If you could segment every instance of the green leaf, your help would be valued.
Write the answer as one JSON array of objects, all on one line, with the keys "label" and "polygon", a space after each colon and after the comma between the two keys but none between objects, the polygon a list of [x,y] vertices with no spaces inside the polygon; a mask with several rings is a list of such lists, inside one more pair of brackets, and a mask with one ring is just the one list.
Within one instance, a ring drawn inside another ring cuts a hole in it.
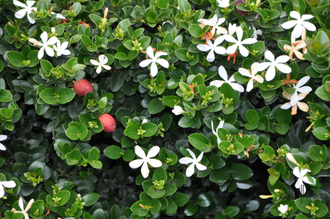
[{"label": "green leaf", "polygon": [[143,137],[150,137],[157,133],[158,129],[158,126],[156,124],[152,123],[151,123],[147,122],[149,123],[144,123],[141,125],[143,130],[147,131],[144,134],[143,132]]},{"label": "green leaf", "polygon": [[197,204],[202,207],[208,207],[212,204],[213,200],[213,198],[210,194],[206,193],[203,193],[199,195],[197,199]]},{"label": "green leaf", "polygon": [[88,194],[82,197],[83,202],[85,202],[84,207],[93,206],[91,205],[95,204],[98,199],[99,199],[100,195],[97,193],[91,193],[89,194]]},{"label": "green leaf", "polygon": [[185,208],[184,214],[187,216],[191,216],[197,213],[199,209],[199,208],[197,204],[193,202],[189,202]]},{"label": "green leaf", "polygon": [[109,158],[114,160],[119,159],[122,155],[122,149],[119,147],[115,145],[111,145],[113,146],[109,146],[105,149],[103,153]]},{"label": "green leaf", "polygon": [[25,59],[23,54],[17,51],[10,51],[7,53],[7,57],[9,61],[13,66],[18,67],[26,67],[23,62],[24,62]]},{"label": "green leaf", "polygon": [[65,156],[67,164],[69,165],[73,165],[77,164],[80,160],[81,158],[81,154],[79,150],[77,149],[75,149],[73,150]]},{"label": "green leaf", "polygon": [[188,202],[189,198],[187,195],[180,192],[176,192],[175,195],[173,195],[172,199],[177,206],[181,207],[183,206]]},{"label": "green leaf", "polygon": [[60,198],[58,205],[61,206],[65,204],[69,201],[71,193],[67,190],[62,190],[58,192],[53,196],[59,198]]},{"label": "green leaf", "polygon": [[192,24],[190,25],[188,30],[192,37],[193,36],[195,38],[201,38],[203,35],[203,29],[199,26],[201,25],[196,24]]},{"label": "green leaf", "polygon": [[180,11],[185,14],[188,10],[191,10],[191,7],[187,0],[179,0],[178,4],[179,8]]},{"label": "green leaf", "polygon": [[319,139],[323,141],[325,141],[329,139],[330,139],[330,129],[325,127],[318,127],[313,130],[313,134]]},{"label": "green leaf", "polygon": [[13,97],[10,91],[9,91],[5,89],[0,89],[0,102],[9,102],[11,101]]},{"label": "green leaf", "polygon": [[138,134],[139,126],[135,124],[133,124],[129,125],[124,131],[124,134],[130,138],[136,140],[140,138],[140,136]]},{"label": "green leaf", "polygon": [[169,5],[169,0],[159,0],[158,3],[158,7],[161,9],[167,9]]},{"label": "green leaf", "polygon": [[251,168],[246,165],[242,164],[237,164],[237,163],[233,165],[230,170],[232,177],[236,180],[246,180],[253,176],[253,172]]},{"label": "green leaf", "polygon": [[316,91],[315,92],[316,95],[323,100],[328,101],[330,101],[330,93],[327,92],[325,88],[325,85],[321,85],[323,86],[318,87]]},{"label": "green leaf", "polygon": [[223,183],[227,181],[230,177],[229,167],[225,166],[223,168],[215,170],[211,173],[210,178],[209,178],[211,182],[217,183],[220,184],[218,183]]},{"label": "green leaf", "polygon": [[141,200],[136,202],[130,207],[132,208],[130,208],[133,213],[141,217],[143,217],[147,215],[148,214],[148,210],[145,209],[141,207],[141,205],[144,206],[149,206],[149,203],[147,201]]},{"label": "green leaf", "polygon": [[188,136],[188,139],[191,145],[197,149],[203,152],[205,151],[209,151],[210,147],[208,138],[202,134],[197,133],[193,133]]},{"label": "green leaf", "polygon": [[247,111],[246,114],[246,118],[248,122],[249,123],[251,124],[258,125],[259,119],[259,115],[255,110],[251,109]]},{"label": "green leaf", "polygon": [[152,178],[154,182],[156,179],[157,181],[164,180],[166,183],[167,179],[167,174],[166,170],[162,167],[158,168],[157,168],[154,173]]},{"label": "green leaf", "polygon": [[54,88],[44,88],[46,89],[42,90],[40,94],[39,94],[41,99],[46,103],[49,104],[53,105],[57,103],[56,92]]},{"label": "green leaf", "polygon": [[165,109],[165,105],[163,105],[162,101],[157,97],[155,98],[154,98],[150,101],[148,106],[148,110],[150,114],[156,114],[164,110]]},{"label": "green leaf", "polygon": [[58,100],[60,104],[65,104],[69,102],[73,99],[75,95],[75,91],[69,88],[62,88],[58,90]]},{"label": "green leaf", "polygon": [[228,217],[233,217],[237,215],[239,213],[240,209],[236,206],[230,206],[226,207],[226,208],[224,212],[224,215]]}]

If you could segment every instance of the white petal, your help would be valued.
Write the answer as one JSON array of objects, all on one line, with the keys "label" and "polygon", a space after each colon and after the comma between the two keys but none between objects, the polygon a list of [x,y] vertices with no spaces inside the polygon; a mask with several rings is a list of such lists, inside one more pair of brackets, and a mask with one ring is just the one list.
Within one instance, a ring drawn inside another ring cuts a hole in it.
[{"label": "white petal", "polygon": [[5,151],[6,149],[6,148],[1,142],[0,144],[0,150]]},{"label": "white petal", "polygon": [[52,37],[47,41],[47,45],[53,45],[59,41],[57,37],[54,36]]},{"label": "white petal", "polygon": [[228,47],[227,50],[227,54],[232,54],[236,52],[238,45],[239,44],[235,44],[233,45]]},{"label": "white petal", "polygon": [[286,74],[291,73],[291,67],[285,64],[277,64],[276,66],[279,71]]},{"label": "white petal", "polygon": [[46,52],[48,56],[53,57],[54,57],[55,53],[54,55],[54,50],[51,48],[47,46],[45,47],[44,47]]},{"label": "white petal", "polygon": [[150,46],[149,46],[146,51],[147,55],[152,59],[154,59],[154,57],[153,48]]},{"label": "white petal", "polygon": [[196,46],[198,47],[197,48],[201,51],[205,52],[210,50],[212,48],[209,46],[204,44],[200,44]]},{"label": "white petal", "polygon": [[179,162],[182,164],[187,164],[192,163],[195,161],[191,158],[187,157],[182,157],[184,158],[180,158]]},{"label": "white petal", "polygon": [[160,64],[162,67],[167,68],[169,67],[169,62],[167,60],[160,58],[161,59],[157,59],[156,62]]},{"label": "white petal", "polygon": [[287,110],[287,109],[291,108],[290,102],[288,102],[286,103],[282,105],[281,104],[281,109]]},{"label": "white petal", "polygon": [[22,211],[24,211],[24,208],[23,201],[22,197],[20,197],[18,203],[19,206]]},{"label": "white petal", "polygon": [[253,89],[253,81],[254,80],[250,79],[247,85],[246,91],[249,92]]},{"label": "white petal", "polygon": [[316,26],[313,24],[309,22],[303,22],[303,26],[308,30],[311,31],[316,31]]},{"label": "white petal", "polygon": [[150,172],[149,168],[148,167],[147,163],[143,163],[141,170],[141,175],[142,173],[143,178],[147,178]]},{"label": "white petal", "polygon": [[27,8],[27,5],[24,4],[17,0],[13,0],[14,5],[18,6],[19,7]]},{"label": "white petal", "polygon": [[97,61],[93,59],[92,60],[91,58],[90,63],[97,66],[101,64]]},{"label": "white petal", "polygon": [[16,185],[15,181],[2,181],[1,183],[4,187],[8,188],[12,188],[16,187]]},{"label": "white petal", "polygon": [[7,135],[0,135],[0,141],[3,141],[7,139]]},{"label": "white petal", "polygon": [[208,54],[206,59],[207,61],[212,62],[215,60],[215,56],[213,50],[211,50]]},{"label": "white petal", "polygon": [[251,72],[253,76],[257,73],[258,73],[259,69],[259,64],[260,63],[256,62],[252,64],[251,67]]},{"label": "white petal", "polygon": [[302,78],[297,82],[296,87],[297,88],[301,87],[302,86],[308,82],[310,78],[309,76],[306,76]]},{"label": "white petal", "polygon": [[106,64],[108,62],[108,58],[104,55],[99,55],[99,57],[98,58],[100,63],[102,64]]},{"label": "white petal", "polygon": [[291,11],[290,13],[290,17],[294,18],[298,20],[300,20],[300,18],[301,18],[299,13],[296,11]]},{"label": "white petal", "polygon": [[41,60],[43,58],[44,54],[44,47],[40,48],[40,49],[38,53],[38,59]]},{"label": "white petal", "polygon": [[143,61],[139,63],[140,67],[147,67],[151,62],[152,64],[152,60],[150,59],[145,59],[147,60],[143,60]]},{"label": "white petal", "polygon": [[262,62],[264,63],[259,63],[259,70],[257,71],[262,71],[269,67],[272,63],[270,62]]},{"label": "white petal", "polygon": [[241,26],[238,26],[236,30],[236,34],[238,42],[239,41],[241,41],[243,35],[243,31]]},{"label": "white petal", "polygon": [[219,76],[227,82],[228,80],[228,75],[225,68],[221,65],[218,69],[218,72]]},{"label": "white petal", "polygon": [[308,14],[304,14],[303,16],[302,14],[301,20],[305,20],[303,21],[311,19],[315,16],[313,16]]},{"label": "white petal", "polygon": [[300,172],[299,167],[295,166],[297,167],[294,167],[293,172],[294,175],[299,178],[300,176],[301,178],[301,176]]},{"label": "white petal", "polygon": [[150,69],[150,74],[151,72],[152,77],[154,77],[158,74],[158,70],[157,66],[155,62],[152,62]]},{"label": "white petal", "polygon": [[249,77],[251,78],[251,74],[250,73],[247,69],[243,68],[239,68],[238,70],[240,74],[244,76]]},{"label": "white petal", "polygon": [[23,18],[25,15],[27,11],[26,9],[22,9],[20,10],[15,13],[15,17],[19,19]]},{"label": "white petal", "polygon": [[229,35],[225,35],[224,38],[227,42],[236,43],[237,43],[237,41],[233,36]]},{"label": "white petal", "polygon": [[145,152],[143,150],[139,145],[136,145],[135,148],[135,154],[139,157],[143,159],[144,158],[146,158]]},{"label": "white petal", "polygon": [[220,44],[224,41],[224,37],[223,36],[219,36],[221,37],[216,38],[214,42],[214,46],[215,44],[216,46]]},{"label": "white petal", "polygon": [[227,50],[223,47],[221,46],[217,46],[219,47],[215,47],[214,50],[215,53],[223,55],[224,54],[226,54]]},{"label": "white petal", "polygon": [[271,65],[266,72],[265,77],[266,81],[270,81],[273,80],[276,74],[275,67]]},{"label": "white petal", "polygon": [[5,193],[4,188],[0,183],[0,197],[1,199],[4,195]]},{"label": "white petal", "polygon": [[292,33],[292,35],[296,38],[300,37],[303,31],[303,27],[304,28],[302,25],[298,24],[297,24],[293,30]]},{"label": "white petal", "polygon": [[187,149],[187,150],[192,157],[194,161],[195,159],[196,161],[196,157],[194,153],[189,149]]},{"label": "white petal", "polygon": [[196,168],[201,171],[203,171],[207,169],[207,167],[199,163],[196,163]]},{"label": "white petal", "polygon": [[159,152],[160,151],[160,147],[158,146],[153,146],[149,151],[147,155],[147,158],[155,157]]},{"label": "white petal", "polygon": [[155,55],[155,59],[157,59],[161,56],[164,56],[169,55],[165,52],[157,52]]},{"label": "white petal", "polygon": [[282,24],[281,27],[285,29],[290,29],[296,25],[297,23],[297,21],[295,20],[292,20],[288,21]]},{"label": "white petal", "polygon": [[225,81],[215,80],[213,81],[209,84],[217,87],[217,88],[221,87],[224,82]]},{"label": "white petal", "polygon": [[202,151],[196,160],[198,162],[200,162],[202,160],[203,156],[204,153]]},{"label": "white petal", "polygon": [[27,14],[28,21],[32,24],[36,23],[34,22],[36,21],[32,18],[31,18],[29,14]]},{"label": "white petal", "polygon": [[157,168],[162,166],[162,162],[156,159],[149,159],[148,162],[151,166]]},{"label": "white petal", "polygon": [[240,43],[245,44],[253,44],[257,42],[257,40],[253,38],[249,38],[244,40]]},{"label": "white petal", "polygon": [[242,56],[247,57],[249,54],[249,52],[244,46],[240,45],[239,46],[239,51]]},{"label": "white petal", "polygon": [[138,159],[131,161],[129,164],[129,166],[133,169],[139,168],[144,162],[143,159]]},{"label": "white petal", "polygon": [[264,79],[260,76],[262,75],[258,75],[253,78],[259,83],[263,83],[264,81]]},{"label": "white petal", "polygon": [[194,166],[196,165],[192,164],[187,168],[186,172],[186,176],[189,177],[191,177],[193,174],[195,170],[194,171]]},{"label": "white petal", "polygon": [[44,31],[40,36],[41,39],[43,44],[46,44],[48,39],[48,35],[46,31]]},{"label": "white petal", "polygon": [[314,184],[315,182],[315,178],[310,176],[311,177],[313,181],[312,182],[310,181],[309,180],[307,176],[305,176],[305,178],[304,176],[302,180],[304,180],[302,181],[308,184]]},{"label": "white petal", "polygon": [[296,91],[294,94],[292,94],[290,102],[291,106],[293,106],[297,104],[299,100],[298,99],[298,95]]},{"label": "white petal", "polygon": [[287,55],[282,55],[276,58],[276,60],[277,63],[285,63],[289,61],[290,59],[291,58]]},{"label": "white petal", "polygon": [[96,73],[100,74],[102,70],[102,69],[101,65],[99,65],[96,70]]},{"label": "white petal", "polygon": [[241,85],[237,83],[229,83],[231,87],[235,90],[236,90],[240,92],[244,92],[244,87]]},{"label": "white petal", "polygon": [[107,70],[111,70],[111,66],[107,65],[103,65],[103,68]]},{"label": "white petal", "polygon": [[275,58],[272,52],[268,50],[267,50],[264,55],[266,59],[272,62],[276,61],[275,60]]},{"label": "white petal", "polygon": [[306,192],[306,186],[302,183],[299,189],[300,192],[303,196]]},{"label": "white petal", "polygon": [[28,8],[31,8],[35,3],[35,1],[26,1]]}]

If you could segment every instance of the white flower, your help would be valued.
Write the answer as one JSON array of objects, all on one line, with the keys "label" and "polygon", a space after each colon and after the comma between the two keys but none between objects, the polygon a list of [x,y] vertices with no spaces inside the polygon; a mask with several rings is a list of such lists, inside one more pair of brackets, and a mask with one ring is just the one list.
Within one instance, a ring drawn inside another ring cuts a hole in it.
[{"label": "white flower", "polygon": [[[306,43],[302,40],[300,41],[298,41],[290,44],[292,44],[291,46],[287,44],[284,45],[284,50],[289,51],[289,56],[291,60],[296,60],[293,58],[293,54],[295,54],[296,57],[304,61],[303,54],[307,53],[307,47]],[[298,50],[303,49],[303,53],[302,53]]]},{"label": "white flower", "polygon": [[[297,113],[297,107],[299,107],[299,109],[307,113],[309,108],[307,104],[303,102],[299,102],[299,101],[304,99],[308,94],[309,93],[300,93],[298,96],[298,97],[297,101],[295,105],[291,105],[291,102],[288,102],[282,105],[281,104],[281,109],[287,110],[288,109],[292,107],[291,111],[291,115],[296,115]],[[282,93],[283,97],[284,97],[289,100],[292,100],[292,95],[290,95],[285,92]]]},{"label": "white flower", "polygon": [[199,155],[197,159],[196,158],[195,154],[189,149],[187,149],[192,158],[188,157],[184,157],[179,160],[180,163],[183,164],[187,164],[191,163],[191,165],[187,168],[186,172],[186,176],[188,177],[192,176],[195,170],[194,167],[196,166],[197,169],[201,171],[205,170],[208,168],[202,164],[198,163],[202,160],[203,154],[203,152]]},{"label": "white flower", "polygon": [[72,53],[67,49],[68,45],[68,42],[65,42],[61,44],[62,43],[58,40],[56,44],[56,45],[53,46],[54,50],[58,53],[57,54],[58,57],[62,55],[69,55]]},{"label": "white flower", "polygon": [[15,17],[19,19],[22,19],[26,14],[30,23],[33,24],[35,23],[35,20],[30,17],[29,15],[32,11],[36,11],[37,9],[37,7],[31,7],[34,5],[35,1],[26,1],[26,5],[17,0],[13,0],[14,5],[24,8],[20,10],[15,13]]},{"label": "white flower", "polygon": [[62,14],[58,14],[54,12],[51,12],[51,14],[56,14],[56,18],[59,19],[65,19],[65,18]]},{"label": "white flower", "polygon": [[230,1],[228,0],[217,0],[218,4],[218,6],[222,8],[226,8],[230,6]]},{"label": "white flower", "polygon": [[38,53],[38,58],[39,60],[43,58],[44,54],[44,51],[46,51],[47,55],[51,56],[49,57],[54,57],[54,49],[51,47],[49,46],[56,44],[58,40],[58,38],[54,36],[49,39],[48,38],[48,34],[45,30],[40,36],[42,43],[32,38],[29,39],[30,42],[34,43],[35,46],[41,46],[41,47]]},{"label": "white flower", "polygon": [[141,173],[144,178],[147,178],[149,174],[150,171],[148,167],[148,163],[153,167],[157,168],[161,166],[162,166],[162,162],[156,159],[151,159],[149,158],[154,157],[159,153],[160,149],[159,146],[153,146],[149,151],[147,155],[146,157],[146,155],[142,148],[140,146],[136,145],[135,148],[135,154],[141,158],[142,159],[136,159],[130,162],[129,165],[131,168],[135,169],[141,166],[142,164]]},{"label": "white flower", "polygon": [[257,39],[258,35],[262,35],[263,34],[261,30],[260,29],[256,29],[255,26],[251,23],[252,28],[254,31],[254,32],[251,38]]},{"label": "white flower", "polygon": [[250,77],[250,79],[247,85],[246,91],[249,92],[253,89],[253,80],[255,80],[259,83],[263,83],[264,81],[264,79],[259,75],[255,75],[258,73],[259,69],[259,63],[256,62],[251,65],[251,71],[243,68],[239,68],[239,74],[240,72],[243,76]]},{"label": "white flower", "polygon": [[236,30],[236,33],[237,39],[230,35],[225,35],[225,40],[229,42],[234,43],[234,45],[229,46],[227,49],[227,53],[230,54],[234,54],[237,49],[237,47],[239,47],[239,51],[242,56],[246,57],[249,55],[249,51],[242,45],[247,44],[253,44],[257,42],[257,40],[252,38],[248,38],[242,41],[243,33],[242,27],[240,26],[238,26]]},{"label": "white flower", "polygon": [[301,16],[300,15],[297,11],[291,11],[290,13],[290,17],[297,19],[295,20],[290,20],[286,22],[281,25],[284,29],[291,29],[293,26],[294,28],[292,32],[292,36],[295,38],[297,38],[301,36],[303,37],[303,39],[305,38],[306,30],[306,29],[310,31],[315,31],[316,29],[315,25],[309,22],[305,21],[313,18],[313,16],[308,14],[305,14]]},{"label": "white flower", "polygon": [[235,81],[233,74],[228,80],[228,75],[225,68],[222,66],[221,65],[218,69],[218,72],[219,76],[225,81],[215,80],[213,81],[209,84],[217,87],[217,88],[221,87],[223,83],[228,83],[233,89],[238,91],[240,92],[244,92],[244,87],[241,85],[237,83],[234,83]]},{"label": "white flower", "polygon": [[164,68],[168,68],[169,66],[169,62],[166,60],[158,57],[168,55],[167,53],[163,52],[156,52],[156,53],[154,56],[153,49],[151,46],[149,46],[146,51],[146,52],[150,59],[143,60],[143,61],[139,63],[140,67],[146,67],[151,64],[150,73],[151,71],[151,76],[154,77],[158,74],[158,69],[156,63],[157,63],[164,67]]},{"label": "white flower", "polygon": [[[292,94],[290,103],[292,107],[293,106],[296,105],[298,102],[299,101],[298,92],[301,93],[308,93],[312,91],[312,88],[308,86],[302,86],[307,83],[310,78],[309,76],[305,76],[298,81],[296,85],[293,85],[293,88],[295,88],[295,90],[294,94]],[[301,98],[300,100],[302,100]]]},{"label": "white flower", "polygon": [[172,111],[175,115],[179,115],[185,112],[182,108],[181,106],[176,106],[178,105],[174,106],[174,109]]},{"label": "white flower", "polygon": [[223,27],[220,26],[221,24],[225,22],[225,18],[220,18],[219,20],[216,13],[211,19],[207,20],[203,19],[202,21],[204,25],[208,25],[213,28],[212,29],[211,32],[212,32],[212,36],[216,33],[217,35],[222,34],[228,33],[227,32],[227,30]]},{"label": "white flower", "polygon": [[11,210],[15,213],[21,213],[23,214],[25,219],[29,219],[29,216],[27,212],[31,207],[34,201],[34,199],[31,199],[28,203],[28,204],[24,210],[23,200],[22,197],[20,197],[18,202],[19,206],[21,209],[21,211],[17,211],[16,209],[13,209]]},{"label": "white flower", "polygon": [[268,62],[260,63],[259,67],[259,71],[262,71],[268,68],[265,75],[266,81],[270,81],[273,80],[276,74],[275,66],[280,72],[287,74],[291,72],[291,67],[287,66],[289,65],[282,64],[289,61],[290,57],[286,55],[282,55],[276,58],[276,59],[271,51],[267,50],[264,55],[266,59],[270,61],[271,62]]},{"label": "white flower", "polygon": [[0,198],[2,198],[4,196],[5,192],[4,187],[9,188],[14,188],[16,185],[15,181],[0,181]]},{"label": "white flower", "polygon": [[237,26],[235,22],[234,24],[229,23],[228,29],[228,33],[229,35],[233,35],[236,31],[237,30]]},{"label": "white flower", "polygon": [[312,171],[308,169],[304,169],[300,170],[299,167],[295,167],[293,170],[293,174],[298,178],[296,183],[295,184],[295,188],[299,189],[301,194],[305,194],[306,190],[306,188],[303,182],[307,183],[308,184],[315,184],[315,178],[310,176],[310,177],[313,181],[314,182],[309,181],[308,177],[305,175],[309,172],[311,172]]},{"label": "white flower", "polygon": [[141,124],[147,123],[148,121],[146,118],[142,120]]},{"label": "white flower", "polygon": [[90,60],[91,64],[96,65],[94,66],[98,66],[96,70],[97,73],[100,74],[102,70],[102,68],[107,69],[105,70],[110,70],[111,68],[111,66],[105,64],[108,62],[108,58],[104,55],[102,54],[101,56],[100,54],[98,58],[99,62],[93,59]]},{"label": "white flower", "polygon": [[[5,135],[0,135],[0,141],[3,141],[7,139],[7,136]],[[5,151],[6,149],[6,148],[1,142],[0,144],[0,150]]]},{"label": "white flower", "polygon": [[207,45],[203,44],[201,44],[197,45],[197,48],[201,51],[206,52],[210,50],[210,51],[207,56],[206,60],[210,62],[212,62],[216,59],[215,58],[214,52],[221,55],[226,54],[226,50],[223,46],[217,46],[222,43],[224,39],[223,37],[219,37],[215,39],[214,44],[206,37],[206,39]]},{"label": "white flower", "polygon": [[218,130],[219,128],[223,128],[224,122],[225,121],[220,121],[220,122],[216,129],[214,130],[213,120],[212,122],[211,120],[212,133],[217,136],[217,138],[218,146],[221,142],[221,140],[218,135]]},{"label": "white flower", "polygon": [[288,205],[279,204],[281,205],[278,207],[278,209],[281,213],[283,216],[288,210]]}]

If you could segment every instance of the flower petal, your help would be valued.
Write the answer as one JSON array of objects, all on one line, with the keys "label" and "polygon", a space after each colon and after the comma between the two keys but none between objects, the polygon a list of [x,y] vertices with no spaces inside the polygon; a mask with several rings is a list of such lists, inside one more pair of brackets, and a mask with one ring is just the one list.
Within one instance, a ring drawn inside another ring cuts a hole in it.
[{"label": "flower petal", "polygon": [[0,144],[0,150],[5,151],[6,149],[6,148],[1,142]]},{"label": "flower petal", "polygon": [[160,160],[154,159],[149,159],[148,162],[151,166],[157,168],[162,166],[162,162]]},{"label": "flower petal", "polygon": [[220,88],[224,82],[225,81],[215,80],[211,82],[210,85],[217,86],[215,87]]},{"label": "flower petal", "polygon": [[299,189],[300,192],[303,196],[306,192],[306,186],[302,183]]},{"label": "flower petal", "polygon": [[48,56],[53,57],[54,57],[55,54],[53,49],[47,46],[44,47],[46,52]]},{"label": "flower petal", "polygon": [[236,52],[238,45],[239,44],[235,44],[230,46],[227,48],[227,54],[232,54]]},{"label": "flower petal", "polygon": [[298,102],[297,104],[300,110],[305,111],[303,112],[308,112],[309,108],[309,107],[306,103],[302,102]]},{"label": "flower petal", "polygon": [[135,148],[135,154],[139,157],[143,159],[146,158],[146,155],[143,149],[138,145],[136,145]]},{"label": "flower petal", "polygon": [[129,166],[133,169],[139,168],[144,162],[143,159],[138,159],[131,161],[129,164]]},{"label": "flower petal", "polygon": [[3,141],[7,139],[7,135],[0,135],[0,141]]},{"label": "flower petal", "polygon": [[194,166],[196,165],[192,164],[187,168],[186,172],[186,176],[189,177],[191,177],[194,173],[195,169],[194,171]]},{"label": "flower petal", "polygon": [[223,47],[221,46],[217,46],[219,47],[215,47],[214,50],[215,53],[223,55],[224,54],[226,54],[227,50]]},{"label": "flower petal", "polygon": [[309,22],[303,22],[303,26],[308,30],[311,31],[316,31],[316,26],[313,24]]},{"label": "flower petal", "polygon": [[48,39],[48,35],[46,31],[44,31],[40,36],[41,39],[43,44],[46,44]]},{"label": "flower petal", "polygon": [[236,34],[238,42],[239,41],[241,41],[243,35],[243,31],[241,26],[238,26],[236,30]]},{"label": "flower petal", "polygon": [[22,9],[20,10],[15,13],[15,17],[19,19],[23,18],[25,15],[27,11],[26,9]]},{"label": "flower petal", "polygon": [[208,54],[206,60],[210,62],[213,62],[215,59],[214,51],[212,49]]},{"label": "flower petal", "polygon": [[275,58],[272,52],[268,50],[267,50],[264,55],[265,58],[271,62],[274,62],[275,60]]},{"label": "flower petal", "polygon": [[147,155],[147,158],[155,157],[159,152],[160,151],[160,147],[158,146],[153,146],[149,151]]},{"label": "flower petal", "polygon": [[235,43],[237,43],[237,41],[233,36],[229,35],[224,35],[224,39],[228,42]]},{"label": "flower petal", "polygon": [[100,65],[101,64],[97,61],[93,59],[92,60],[91,58],[90,63],[96,66]]},{"label": "flower petal", "polygon": [[289,21],[288,21],[282,24],[281,27],[285,29],[290,29],[295,26],[298,22],[297,20],[291,20]]},{"label": "flower petal", "polygon": [[212,48],[209,46],[204,44],[200,44],[196,46],[198,47],[197,48],[201,51],[206,52],[210,50]]},{"label": "flower petal", "polygon": [[196,160],[198,162],[200,162],[202,160],[203,156],[204,153],[202,151]]},{"label": "flower petal", "polygon": [[303,182],[304,182],[308,184],[315,184],[316,181],[315,178],[310,176],[311,177],[313,181],[312,182],[310,181],[309,180],[307,176],[306,176],[302,178]]},{"label": "flower petal", "polygon": [[299,178],[304,175],[301,175],[299,167],[295,166],[297,167],[294,167],[293,172],[294,175]]},{"label": "flower petal", "polygon": [[107,70],[111,70],[111,66],[107,65],[103,65],[103,68]]},{"label": "flower petal", "polygon": [[253,44],[257,42],[257,40],[252,38],[249,38],[244,40],[240,43],[243,44]]},{"label": "flower petal", "polygon": [[146,52],[149,57],[149,58],[154,59],[154,57],[153,48],[150,46],[149,45],[146,51]]},{"label": "flower petal", "polygon": [[169,55],[165,52],[157,52],[155,55],[155,59],[157,59],[161,56],[164,56]]},{"label": "flower petal", "polygon": [[41,60],[43,58],[44,54],[44,50],[45,50],[43,46],[42,49],[41,47],[38,53],[38,59]]},{"label": "flower petal", "polygon": [[247,69],[243,68],[239,68],[238,70],[241,75],[251,78],[250,70],[249,72]]},{"label": "flower petal", "polygon": [[187,149],[187,150],[192,157],[195,162],[196,158],[196,157],[194,153],[189,149]]},{"label": "flower petal", "polygon": [[103,55],[99,55],[98,59],[101,65],[102,64],[106,64],[108,61],[108,59],[105,55],[101,54]]},{"label": "flower petal", "polygon": [[141,168],[141,173],[143,177],[143,178],[147,178],[150,172],[150,171],[148,167],[147,163],[143,163],[142,167]]},{"label": "flower petal", "polygon": [[254,77],[254,81],[255,80],[259,83],[263,83],[264,81],[264,79],[260,76],[262,75],[258,75]]},{"label": "flower petal", "polygon": [[249,52],[244,46],[240,45],[239,46],[239,51],[242,56],[247,57],[249,54]]},{"label": "flower petal", "polygon": [[[295,87],[298,88],[299,88],[308,82],[310,78],[310,76],[306,76],[302,78],[297,82],[297,83]],[[304,91],[303,93],[305,93]]]},{"label": "flower petal", "polygon": [[196,168],[201,171],[203,171],[207,169],[208,168],[204,165],[199,163],[194,163],[196,164]]},{"label": "flower petal", "polygon": [[296,11],[291,11],[290,13],[290,17],[294,18],[298,20],[300,20],[301,19],[300,14]]},{"label": "flower petal", "polygon": [[26,6],[23,2],[22,4],[21,2],[17,0],[13,0],[14,5],[18,6],[19,7],[27,8],[27,4]]},{"label": "flower petal", "polygon": [[4,187],[8,188],[12,188],[16,187],[16,185],[15,181],[11,181],[13,180],[9,181],[4,181],[0,182]]},{"label": "flower petal", "polygon": [[269,67],[272,63],[270,62],[262,62],[264,63],[259,63],[259,70],[257,71],[262,71]]},{"label": "flower petal", "polygon": [[155,62],[152,62],[151,64],[150,71],[151,74],[153,78],[154,77],[158,74],[158,68]]},{"label": "flower petal", "polygon": [[57,37],[54,36],[52,37],[47,41],[47,45],[53,45],[59,41]]},{"label": "flower petal", "polygon": [[281,104],[281,109],[287,110],[287,109],[291,108],[290,102],[288,102],[286,103],[282,105]]},{"label": "flower petal", "polygon": [[227,82],[228,80],[228,75],[225,68],[221,65],[218,69],[218,73],[221,78]]},{"label": "flower petal", "polygon": [[24,211],[24,206],[22,197],[20,197],[18,201],[18,204],[21,210]]},{"label": "flower petal", "polygon": [[253,81],[254,80],[250,79],[247,85],[246,91],[249,92],[253,89]]},{"label": "flower petal", "polygon": [[1,184],[0,187],[0,198],[2,198],[3,197],[5,193],[4,188]]},{"label": "flower petal", "polygon": [[167,60],[160,58],[161,59],[157,59],[155,62],[159,63],[162,67],[167,68],[169,67],[169,62]]},{"label": "flower petal", "polygon": [[291,67],[285,64],[277,64],[276,66],[279,71],[286,74],[291,73]]},{"label": "flower petal", "polygon": [[275,68],[272,64],[267,70],[265,76],[266,81],[270,81],[273,80],[276,74]]},{"label": "flower petal", "polygon": [[31,18],[29,14],[27,14],[28,21],[32,24],[36,23],[34,22],[36,21],[32,18]]},{"label": "flower petal", "polygon": [[192,163],[195,161],[191,158],[187,157],[182,157],[184,158],[180,158],[179,162],[182,164],[187,164]]},{"label": "flower petal", "polygon": [[235,90],[236,90],[240,92],[244,92],[244,87],[241,85],[237,83],[229,83],[230,86]]},{"label": "flower petal", "polygon": [[147,67],[150,63],[154,62],[150,59],[148,59],[141,61],[139,64],[139,66],[145,68],[143,67]]},{"label": "flower petal", "polygon": [[100,74],[102,70],[102,69],[101,65],[99,65],[96,70],[96,73]]},{"label": "flower petal", "polygon": [[276,59],[276,62],[279,63],[285,63],[289,61],[290,59],[291,58],[287,55],[280,55],[282,56],[278,56]]}]

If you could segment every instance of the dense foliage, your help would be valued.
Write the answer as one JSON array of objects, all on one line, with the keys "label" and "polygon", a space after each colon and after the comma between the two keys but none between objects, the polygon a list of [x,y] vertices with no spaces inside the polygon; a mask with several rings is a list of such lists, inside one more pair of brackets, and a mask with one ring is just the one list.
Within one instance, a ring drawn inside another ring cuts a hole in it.
[{"label": "dense foliage", "polygon": [[0,142],[0,217],[8,219],[77,218],[90,219],[163,218],[272,218],[277,217],[303,219],[314,218],[329,218],[330,192],[330,108],[330,31],[329,0],[236,0],[98,0],[0,0]]}]

